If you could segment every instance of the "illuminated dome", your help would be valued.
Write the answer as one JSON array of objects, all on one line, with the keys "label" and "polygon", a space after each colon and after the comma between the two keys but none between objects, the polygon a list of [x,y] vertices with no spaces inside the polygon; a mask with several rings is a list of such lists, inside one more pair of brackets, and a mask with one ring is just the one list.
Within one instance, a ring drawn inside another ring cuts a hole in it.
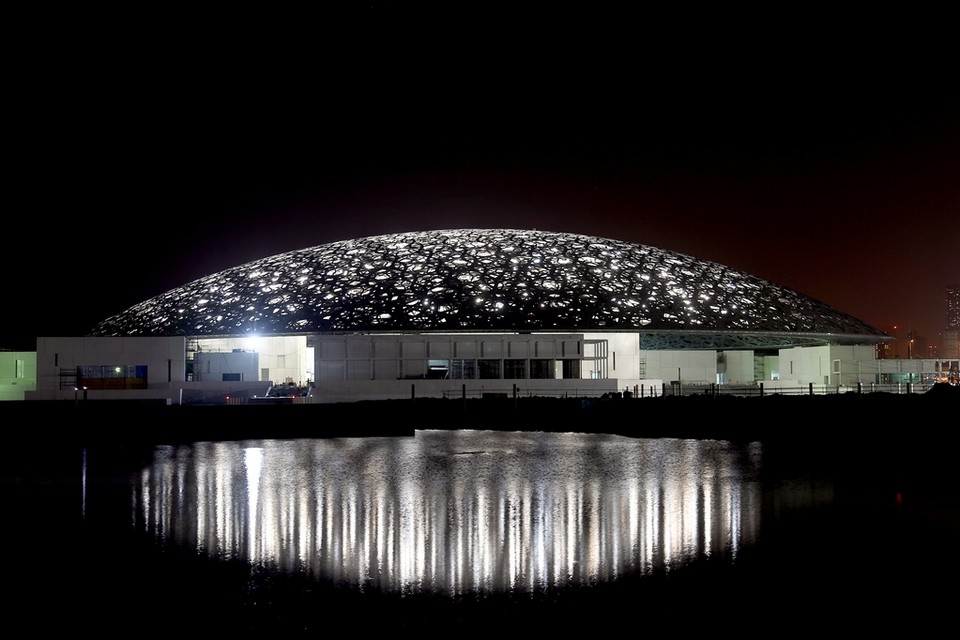
[{"label": "illuminated dome", "polygon": [[400,233],[336,242],[278,254],[212,274],[135,305],[95,326],[92,336],[151,336],[180,335],[191,337],[325,333],[450,332],[637,332],[643,348],[757,348],[830,343],[869,344],[889,339],[861,321],[796,292],[723,265],[648,246],[591,236],[532,230],[472,229]]}]

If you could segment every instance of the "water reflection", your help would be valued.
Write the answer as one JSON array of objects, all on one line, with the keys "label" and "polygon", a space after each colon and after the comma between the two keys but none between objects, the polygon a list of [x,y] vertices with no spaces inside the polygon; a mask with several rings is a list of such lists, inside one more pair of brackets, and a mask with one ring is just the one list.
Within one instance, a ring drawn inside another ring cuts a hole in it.
[{"label": "water reflection", "polygon": [[621,436],[554,433],[463,431],[418,431],[414,438],[314,439],[200,443],[156,449],[152,463],[141,472],[132,499],[137,526],[166,540],[220,558],[239,558],[256,565],[305,574],[362,590],[370,588],[403,594],[426,592],[444,594],[540,592],[560,587],[610,581],[624,574],[647,574],[711,556],[735,560],[740,549],[758,537],[761,513],[760,444],[738,445],[720,441],[626,438]]}]

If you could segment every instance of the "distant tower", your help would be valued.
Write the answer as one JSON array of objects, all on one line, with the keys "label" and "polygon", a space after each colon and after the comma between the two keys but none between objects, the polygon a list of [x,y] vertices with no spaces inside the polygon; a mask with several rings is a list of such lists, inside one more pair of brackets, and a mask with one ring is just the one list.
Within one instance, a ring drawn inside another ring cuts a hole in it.
[{"label": "distant tower", "polygon": [[946,329],[960,329],[960,284],[955,284],[947,287],[946,303],[947,317]]},{"label": "distant tower", "polygon": [[942,337],[942,352],[941,357],[949,359],[960,359],[960,284],[947,286],[946,304],[947,316],[947,325]]}]

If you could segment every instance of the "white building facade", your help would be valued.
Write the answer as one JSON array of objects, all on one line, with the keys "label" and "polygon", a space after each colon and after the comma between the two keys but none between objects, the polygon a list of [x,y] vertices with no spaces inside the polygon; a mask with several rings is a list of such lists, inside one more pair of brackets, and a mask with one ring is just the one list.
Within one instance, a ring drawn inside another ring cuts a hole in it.
[{"label": "white building facade", "polygon": [[[241,339],[188,339],[181,337],[133,337],[39,338],[37,353],[0,353],[0,371],[21,372],[22,378],[0,378],[1,397],[11,400],[155,400],[167,403],[244,403],[263,399],[287,385],[303,391],[289,396],[298,403],[321,403],[413,398],[548,397],[659,396],[665,394],[719,393],[742,394],[769,393],[920,392],[937,382],[948,382],[960,368],[958,360],[877,360],[873,346],[830,345],[781,349],[775,356],[748,350],[642,350],[636,333],[494,334],[395,334],[285,336],[252,341]],[[30,378],[30,362],[37,372]]]}]

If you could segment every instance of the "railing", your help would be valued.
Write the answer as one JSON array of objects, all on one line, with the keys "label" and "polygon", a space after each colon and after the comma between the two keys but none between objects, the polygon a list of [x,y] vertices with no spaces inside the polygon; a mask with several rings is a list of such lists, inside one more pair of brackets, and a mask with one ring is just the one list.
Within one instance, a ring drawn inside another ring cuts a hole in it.
[{"label": "railing", "polygon": [[[619,392],[599,392],[595,387],[581,388],[565,388],[567,389],[524,387],[518,384],[516,388],[498,388],[455,390],[443,390],[443,397],[449,399],[506,398],[546,397],[553,398],[591,398],[614,397],[632,397],[634,394],[632,390],[626,390]],[[648,387],[644,389],[644,397],[659,397],[662,393],[662,389],[658,387]]]},{"label": "railing", "polygon": [[752,397],[770,395],[797,396],[808,395],[833,395],[850,393],[859,394],[877,393],[897,395],[922,394],[934,387],[934,383],[896,383],[890,384],[864,383],[849,385],[818,385],[814,384],[783,386],[772,386],[759,383],[755,385],[675,385],[666,387],[665,394],[687,396],[700,395]]},{"label": "railing", "polygon": [[628,389],[618,392],[599,392],[594,388],[543,389],[534,387],[498,388],[458,390],[445,390],[442,397],[450,399],[546,397],[555,398],[598,398],[607,397],[630,398],[679,396],[719,396],[758,397],[775,395],[790,396],[882,393],[897,395],[922,394],[933,387],[933,383],[911,383],[889,384],[864,383],[857,385],[802,385],[770,387],[762,384],[752,385],[665,384],[660,387],[652,386],[641,389]]}]

